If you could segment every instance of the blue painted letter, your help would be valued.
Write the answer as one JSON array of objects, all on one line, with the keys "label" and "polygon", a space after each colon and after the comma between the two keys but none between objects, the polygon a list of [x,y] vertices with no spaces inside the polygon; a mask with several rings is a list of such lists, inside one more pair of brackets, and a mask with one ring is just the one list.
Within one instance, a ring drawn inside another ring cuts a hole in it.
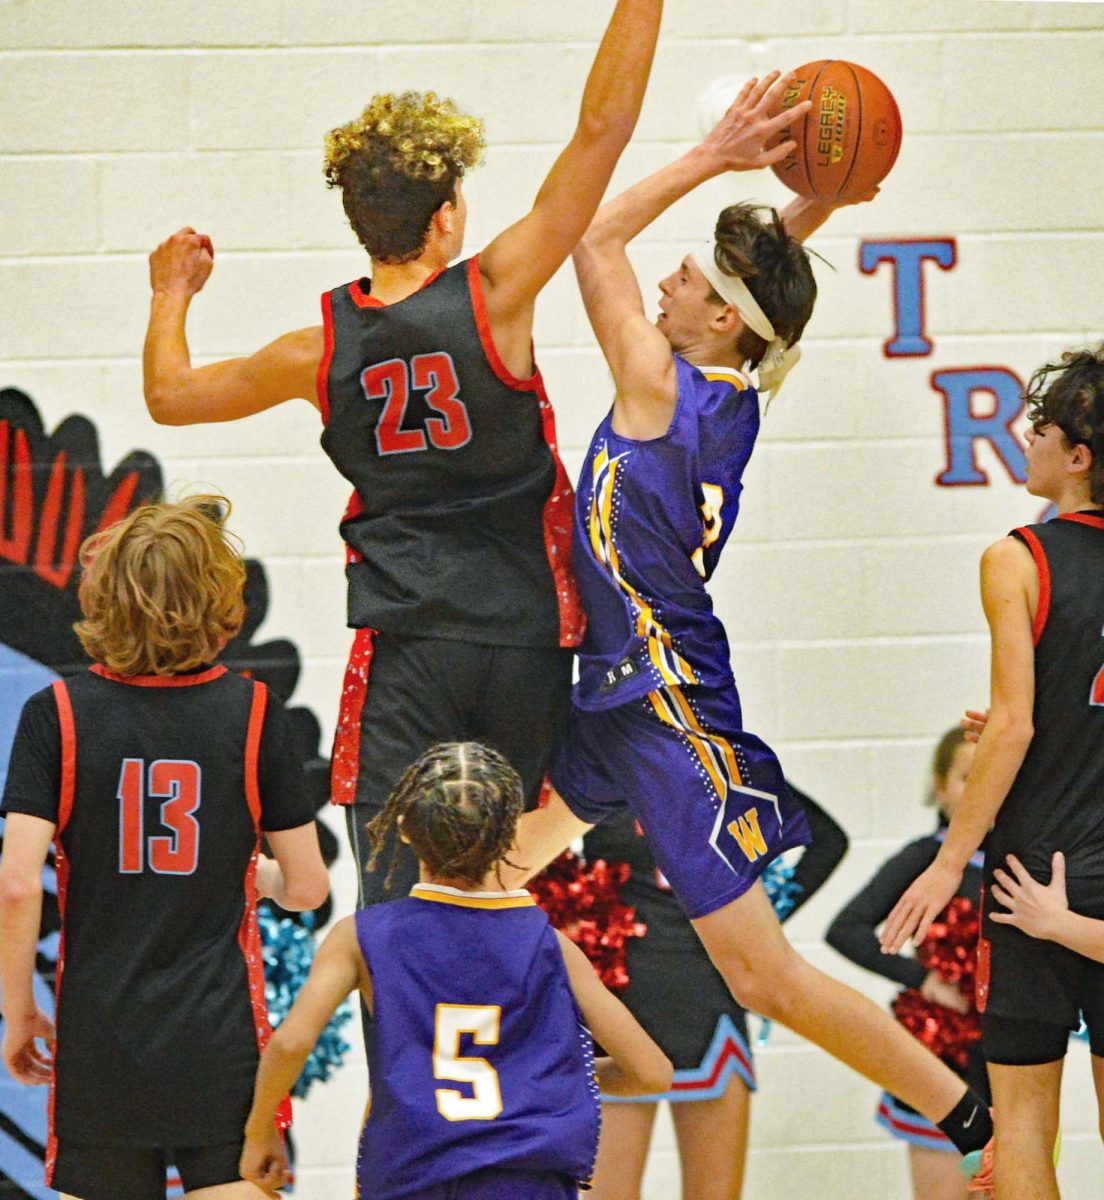
[{"label": "blue painted letter", "polygon": [[[954,369],[933,373],[931,383],[944,397],[947,455],[947,467],[935,480],[940,485],[983,485],[989,482],[988,476],[976,463],[976,442],[983,439],[989,443],[1014,482],[1023,483],[1026,479],[1026,458],[1022,447],[1011,427],[1023,409],[1023,384],[1012,371],[998,366]],[[988,416],[977,415],[972,409],[972,399],[975,392],[986,392],[994,398],[995,408]]]},{"label": "blue painted letter", "polygon": [[950,270],[956,263],[956,246],[953,238],[926,240],[862,241],[860,249],[860,268],[863,273],[872,274],[881,262],[888,261],[894,265],[894,290],[895,336],[883,344],[884,352],[888,357],[925,356],[932,352],[932,342],[924,336],[925,322],[923,263],[927,260],[935,261],[943,270]]}]

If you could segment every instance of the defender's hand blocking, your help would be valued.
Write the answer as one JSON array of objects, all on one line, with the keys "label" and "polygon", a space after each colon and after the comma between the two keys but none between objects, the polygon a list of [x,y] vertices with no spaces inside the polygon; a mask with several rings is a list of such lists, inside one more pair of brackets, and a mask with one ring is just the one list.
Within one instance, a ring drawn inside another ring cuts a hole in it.
[{"label": "defender's hand blocking", "polygon": [[880,939],[882,952],[888,954],[897,954],[911,937],[915,946],[922,943],[932,923],[955,895],[961,882],[962,873],[946,867],[937,858],[913,883],[898,902],[887,919]]},{"label": "defender's hand blocking", "polygon": [[994,873],[996,883],[992,888],[992,896],[1010,912],[1006,913],[995,912],[990,915],[995,922],[1015,926],[1034,938],[1053,939],[1063,914],[1068,913],[1064,855],[1057,851],[1052,858],[1052,877],[1049,885],[1045,886],[1037,882],[1014,855],[1006,856],[1011,875],[998,867]]},{"label": "defender's hand blocking", "polygon": [[[5,1023],[2,1052],[3,1061],[12,1077],[21,1083],[29,1085],[49,1084],[52,1076],[53,1052],[55,1032],[53,1023],[41,1010],[36,1010],[24,1019],[9,1019]],[[45,1042],[49,1048],[46,1053],[38,1046],[38,1038]]]},{"label": "defender's hand blocking", "polygon": [[156,293],[189,297],[199,292],[211,274],[214,256],[213,245],[208,235],[198,233],[190,227],[185,227],[172,235],[158,246],[149,258],[151,290]]},{"label": "defender's hand blocking", "polygon": [[794,149],[795,143],[788,139],[769,150],[765,148],[771,138],[803,117],[811,106],[811,102],[805,101],[788,110],[780,111],[781,100],[787,86],[793,77],[792,73],[783,75],[776,69],[761,80],[755,77],[747,81],[723,117],[703,141],[702,147],[717,156],[723,169],[736,171],[757,169],[779,161]]}]

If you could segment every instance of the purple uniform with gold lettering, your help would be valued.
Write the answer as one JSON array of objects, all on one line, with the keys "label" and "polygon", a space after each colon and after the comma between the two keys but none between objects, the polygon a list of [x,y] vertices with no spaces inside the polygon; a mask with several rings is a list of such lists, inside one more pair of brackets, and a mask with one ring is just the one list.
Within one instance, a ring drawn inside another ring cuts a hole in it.
[{"label": "purple uniform with gold lettering", "polygon": [[663,437],[640,442],[615,433],[611,411],[594,435],[577,489],[573,561],[588,620],[569,728],[553,765],[552,783],[578,817],[594,824],[626,806],[634,812],[650,842],[658,865],[691,918],[704,916],[745,893],[779,853],[809,841],[806,818],[790,796],[774,752],[744,727],[725,631],[706,588],[737,517],[743,475],[759,430],[758,393],[732,368],[696,368],[676,354],[677,408]]},{"label": "purple uniform with gold lettering", "polygon": [[590,1179],[597,1148],[599,1103],[591,1040],[571,988],[557,936],[528,892],[472,893],[438,885],[418,884],[406,898],[357,912],[355,920],[360,948],[372,980],[373,1012],[365,1033],[372,1096],[358,1156],[358,1200],[575,1200],[578,1182]]}]

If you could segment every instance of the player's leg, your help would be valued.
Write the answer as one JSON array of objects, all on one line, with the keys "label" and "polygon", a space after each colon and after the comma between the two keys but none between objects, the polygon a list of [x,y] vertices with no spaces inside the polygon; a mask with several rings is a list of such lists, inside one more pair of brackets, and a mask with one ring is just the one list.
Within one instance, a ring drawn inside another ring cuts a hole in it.
[{"label": "player's leg", "polygon": [[643,1177],[658,1105],[654,1103],[603,1103],[600,1141],[591,1190],[587,1200],[640,1200]]},{"label": "player's leg", "polygon": [[1094,1053],[1091,1058],[1093,1080],[1098,1103],[1098,1115],[1099,1129],[1102,1141],[1104,1141],[1104,1058]]},{"label": "player's leg", "polygon": [[682,1195],[685,1200],[741,1200],[745,1170],[750,1120],[751,1091],[739,1075],[733,1073],[723,1094],[715,1099],[672,1104],[671,1109],[679,1152],[682,1176]]},{"label": "player's leg", "polygon": [[910,1145],[908,1151],[913,1200],[967,1200],[967,1182],[959,1170],[959,1155],[945,1151],[917,1145]]},{"label": "player's leg", "polygon": [[266,1193],[254,1184],[241,1179],[238,1169],[242,1147],[240,1141],[220,1145],[180,1148],[170,1152],[169,1157],[179,1173],[187,1200],[262,1200]]},{"label": "player's leg", "polygon": [[756,882],[745,894],[693,922],[716,967],[740,1003],[770,1019],[782,1023],[904,1101],[936,1123],[944,1120],[964,1096],[965,1084],[875,1003],[808,964],[788,943],[761,884]]},{"label": "player's leg", "polygon": [[[481,648],[441,639],[420,639],[359,632],[346,677],[334,746],[334,788],[336,800],[354,798],[345,810],[349,839],[358,868],[358,908],[407,894],[419,876],[416,859],[409,846],[399,845],[398,867],[390,890],[384,889],[395,841],[384,846],[377,871],[364,872],[371,850],[365,827],[380,812],[405,770],[426,750],[436,743],[466,738],[468,680]],[[362,642],[371,646],[365,653]]]},{"label": "player's leg", "polygon": [[186,1200],[263,1200],[266,1193],[251,1183],[239,1179],[237,1182],[191,1190],[185,1193]]},{"label": "player's leg", "polygon": [[1013,1066],[990,1062],[989,1070],[993,1093],[995,1135],[994,1156],[995,1200],[1058,1200],[1059,1195],[1054,1158],[1054,1148],[1059,1126],[1060,1087],[1064,1060],[1060,1058],[1055,1061],[1027,1066]]},{"label": "player's leg", "polygon": [[545,803],[541,808],[523,814],[518,823],[515,847],[501,868],[500,877],[506,888],[518,888],[562,853],[577,839],[582,837],[595,823],[582,820],[569,808],[557,791],[550,789]]},{"label": "player's leg", "polygon": [[486,670],[480,682],[477,707],[472,712],[470,736],[502,753],[523,780],[527,810],[536,808],[556,750],[562,738],[570,706],[573,653],[563,648],[487,647],[482,657]]}]

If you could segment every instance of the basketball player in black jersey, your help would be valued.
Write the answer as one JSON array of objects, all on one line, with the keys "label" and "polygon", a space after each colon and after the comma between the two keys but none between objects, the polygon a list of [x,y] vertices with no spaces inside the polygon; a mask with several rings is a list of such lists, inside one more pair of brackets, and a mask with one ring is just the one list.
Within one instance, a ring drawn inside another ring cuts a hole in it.
[{"label": "basketball player in black jersey", "polygon": [[[188,228],[172,236],[151,255],[152,309],[145,350],[145,396],[153,419],[171,425],[235,419],[302,396],[321,409],[324,448],[355,489],[341,527],[348,548],[349,624],[357,630],[344,687],[333,756],[335,801],[348,804],[350,836],[357,859],[364,866],[363,826],[379,810],[407,764],[436,742],[476,740],[496,746],[522,775],[530,807],[535,804],[570,693],[571,650],[582,639],[583,617],[569,566],[573,492],[557,454],[554,419],[531,347],[535,299],[586,230],[637,120],[656,44],[663,0],[618,0],[587,82],[577,129],[541,186],[531,210],[474,257],[449,268],[463,244],[467,211],[461,181],[483,152],[482,123],[431,94],[377,95],[359,119],[329,134],[325,171],[372,262],[371,279],[360,279],[322,296],[323,324],[284,336],[252,356],[192,369],[185,336],[185,312],[213,268],[211,242]],[[395,893],[407,891],[417,878],[414,856],[406,853]],[[363,879],[362,904],[382,898],[379,876]]]},{"label": "basketball player in black jersey", "polygon": [[[211,663],[242,623],[245,566],[220,526],[218,497],[194,497],[177,504],[147,505],[84,544],[79,635],[95,665],[30,697],[20,717],[2,804],[6,825],[0,875],[0,978],[4,1021],[3,1058],[13,1077],[26,1084],[51,1083],[45,1182],[67,1196],[91,1200],[164,1200],[166,1167],[176,1165],[188,1195],[210,1200],[248,1200],[261,1194],[238,1175],[238,1162],[259,1054],[269,1035],[256,900],[262,895],[289,909],[314,909],[329,891],[314,820],[284,709],[265,687]],[[36,1004],[32,985],[42,897],[41,873],[51,840],[55,848],[62,927],[57,969],[56,1028]],[[263,830],[276,860],[257,853]]]},{"label": "basketball player in black jersey", "polygon": [[1104,346],[1064,355],[1061,362],[1039,368],[1028,387],[1028,491],[1056,503],[1056,520],[1019,529],[986,550],[981,563],[981,590],[992,639],[992,704],[965,791],[939,854],[899,901],[883,930],[883,949],[895,953],[910,936],[921,940],[958,885],[965,863],[985,839],[987,892],[978,975],[978,1004],[983,1013],[983,1043],[993,1091],[996,1138],[974,1183],[977,1192],[1006,1200],[1057,1200],[1053,1149],[1058,1128],[1060,1080],[1068,1036],[1083,1017],[1088,1026],[1098,1100],[1104,1115],[1104,965],[1054,941],[1036,940],[995,916],[994,874],[1011,854],[1035,881],[1049,882],[1054,852],[1064,852],[1070,909],[1083,917],[1104,918]]}]

